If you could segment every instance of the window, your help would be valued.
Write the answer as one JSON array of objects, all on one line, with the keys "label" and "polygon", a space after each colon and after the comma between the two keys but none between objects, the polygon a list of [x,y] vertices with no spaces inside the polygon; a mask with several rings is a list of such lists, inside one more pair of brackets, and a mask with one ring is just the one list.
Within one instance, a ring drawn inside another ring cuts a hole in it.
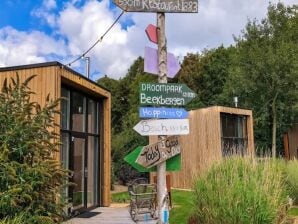
[{"label": "window", "polygon": [[81,132],[85,132],[85,126],[86,102],[86,98],[82,95],[76,92],[73,92],[72,103],[72,130],[74,131]]},{"label": "window", "polygon": [[61,95],[62,99],[61,104],[61,129],[68,130],[69,128],[69,123],[70,105],[70,92],[64,88],[62,88]]},{"label": "window", "polygon": [[88,133],[98,134],[98,103],[93,100],[89,99],[88,100]]},{"label": "window", "polygon": [[85,94],[64,86],[61,91],[61,96],[66,99],[61,100],[61,139],[62,143],[61,148],[61,161],[64,167],[73,171],[72,178],[69,180],[76,184],[68,188],[63,192],[63,196],[71,198],[72,205],[72,209],[77,210],[84,208],[89,208],[100,204],[100,199],[100,148],[99,139],[100,135],[99,126],[99,108],[102,101]]},{"label": "window", "polygon": [[242,155],[246,154],[247,148],[247,120],[246,116],[236,115],[231,114],[221,113],[221,134],[222,150],[223,156],[226,156],[234,154],[238,154]]}]

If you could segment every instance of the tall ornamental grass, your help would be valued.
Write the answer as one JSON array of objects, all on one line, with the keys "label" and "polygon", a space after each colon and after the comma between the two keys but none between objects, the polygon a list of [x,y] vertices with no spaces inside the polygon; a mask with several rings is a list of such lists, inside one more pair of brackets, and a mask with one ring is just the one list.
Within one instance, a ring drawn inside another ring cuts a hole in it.
[{"label": "tall ornamental grass", "polygon": [[219,164],[215,165],[206,173],[195,181],[193,203],[193,214],[192,220],[198,223],[211,224],[218,224],[222,223],[229,224],[267,224],[281,223],[284,219],[286,215],[287,193],[285,185],[285,166],[284,162],[277,160],[263,159],[257,162],[255,159],[247,157],[230,157]]},{"label": "tall ornamental grass", "polygon": [[294,204],[297,205],[298,205],[298,160],[287,161],[286,171],[287,173],[287,183],[290,194],[290,198],[292,199]]}]

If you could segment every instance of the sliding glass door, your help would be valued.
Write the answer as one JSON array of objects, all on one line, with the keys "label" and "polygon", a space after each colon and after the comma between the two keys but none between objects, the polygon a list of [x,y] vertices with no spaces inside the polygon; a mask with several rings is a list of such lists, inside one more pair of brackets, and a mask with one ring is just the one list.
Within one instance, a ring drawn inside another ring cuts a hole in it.
[{"label": "sliding glass door", "polygon": [[69,181],[73,183],[74,185],[65,190],[65,194],[71,199],[72,206],[71,210],[75,213],[89,209],[94,207],[100,205],[100,178],[100,158],[99,135],[99,106],[100,102],[86,95],[72,89],[62,88],[61,95],[63,98],[61,105],[61,138],[62,142],[61,153],[61,160],[65,168],[66,168],[74,172]]}]

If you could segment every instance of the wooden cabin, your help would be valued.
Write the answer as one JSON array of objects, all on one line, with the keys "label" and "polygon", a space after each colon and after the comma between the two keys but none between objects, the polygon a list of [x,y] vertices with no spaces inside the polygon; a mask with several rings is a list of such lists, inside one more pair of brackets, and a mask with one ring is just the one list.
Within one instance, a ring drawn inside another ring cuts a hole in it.
[{"label": "wooden cabin", "polygon": [[[202,173],[214,163],[219,160],[232,154],[238,154],[243,155],[249,153],[254,152],[253,122],[252,111],[244,109],[218,106],[214,106],[206,108],[189,111],[189,119],[190,133],[187,135],[180,135],[181,157],[181,171],[169,172],[171,181],[171,186],[175,188],[189,189],[192,188],[193,180],[195,176]],[[156,137],[150,137],[150,143],[157,141]],[[151,173],[151,177],[155,176]]]},{"label": "wooden cabin", "polygon": [[284,143],[285,157],[288,159],[298,159],[298,123],[296,123],[284,136]]},{"label": "wooden cabin", "polygon": [[32,95],[32,101],[38,102],[41,106],[44,105],[47,95],[50,94],[50,98],[55,99],[62,97],[67,98],[61,101],[60,107],[61,115],[55,116],[55,122],[62,125],[54,131],[60,134],[62,143],[63,143],[56,158],[61,161],[64,167],[73,171],[72,182],[76,183],[76,186],[65,189],[65,193],[72,199],[72,207],[70,212],[76,213],[88,210],[98,206],[110,206],[110,174],[111,170],[110,141],[111,100],[111,96],[110,92],[87,78],[69,68],[64,66],[58,62],[42,63],[19,66],[0,68],[0,81],[1,87],[5,78],[15,77],[17,72],[22,81],[32,75],[37,75],[29,84],[29,88],[37,94]]}]

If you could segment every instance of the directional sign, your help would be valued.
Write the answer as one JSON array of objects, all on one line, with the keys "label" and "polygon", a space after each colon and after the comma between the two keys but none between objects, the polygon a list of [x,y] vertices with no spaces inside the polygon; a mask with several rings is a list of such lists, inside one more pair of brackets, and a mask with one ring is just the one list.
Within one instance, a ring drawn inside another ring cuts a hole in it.
[{"label": "directional sign", "polygon": [[171,136],[160,142],[143,147],[136,161],[136,163],[137,163],[144,167],[149,168],[155,166],[160,163],[165,161],[174,156],[178,155],[181,151],[178,136]]},{"label": "directional sign", "polygon": [[133,129],[141,135],[143,136],[160,135],[185,135],[189,134],[189,120],[187,119],[160,119],[158,120],[143,120],[138,123]]},{"label": "directional sign", "polygon": [[[134,168],[140,172],[154,172],[156,171],[156,167],[148,168],[146,168],[140,165],[135,162],[141,151],[143,147],[144,146],[139,146],[132,151],[132,152],[125,156],[124,160]],[[166,171],[179,171],[181,168],[181,154],[178,155],[171,158],[166,161]]]},{"label": "directional sign", "polygon": [[[144,72],[150,73],[153,74],[158,75],[159,71],[158,70],[158,54],[157,49],[152,48],[148,47],[145,47],[144,67]],[[170,53],[168,53],[167,56],[167,76],[171,78],[173,78],[179,71],[181,67],[174,54]]]},{"label": "directional sign", "polygon": [[184,84],[164,83],[140,83],[140,104],[143,105],[155,105],[178,106],[183,106],[185,105],[193,99],[196,95],[193,91]]},{"label": "directional sign", "polygon": [[157,44],[158,39],[157,34],[157,27],[151,24],[149,24],[146,29],[145,31],[150,41],[156,44]]},{"label": "directional sign", "polygon": [[123,10],[125,11],[132,12],[157,12],[176,13],[197,13],[198,11],[198,0],[145,0],[113,0],[114,3]]},{"label": "directional sign", "polygon": [[139,110],[139,114],[140,118],[153,118],[172,119],[183,119],[188,117],[188,112],[183,108],[164,108],[146,107],[140,107]]}]

